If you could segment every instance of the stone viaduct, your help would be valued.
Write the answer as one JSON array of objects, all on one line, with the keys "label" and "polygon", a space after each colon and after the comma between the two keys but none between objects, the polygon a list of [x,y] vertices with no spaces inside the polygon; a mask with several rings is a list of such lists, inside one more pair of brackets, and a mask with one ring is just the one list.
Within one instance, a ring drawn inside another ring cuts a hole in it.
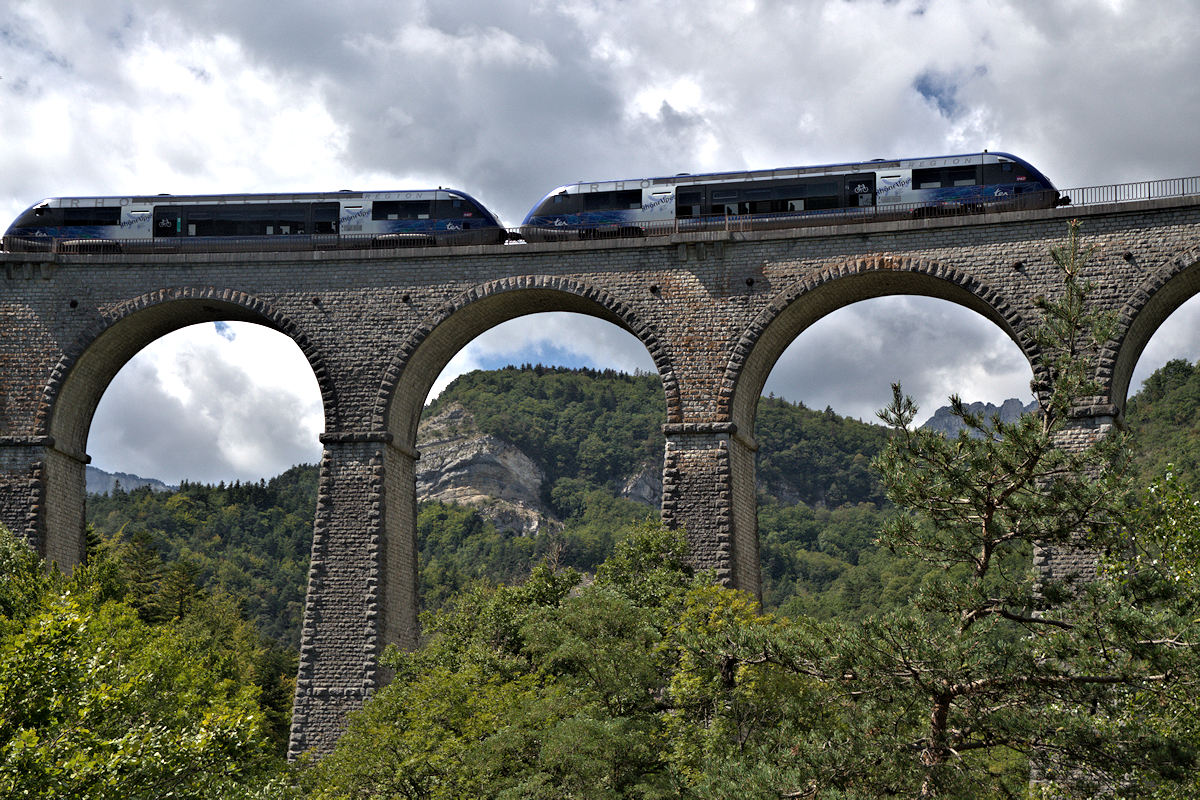
[{"label": "stone viaduct", "polygon": [[1098,375],[1106,389],[1078,420],[1081,435],[1092,436],[1119,418],[1134,365],[1150,336],[1170,313],[1200,289],[1200,197],[990,215],[752,232],[700,233],[634,240],[398,250],[164,255],[0,254],[0,521],[61,567],[78,563],[83,553],[84,477],[89,426],[101,395],[117,371],[149,342],[187,324],[238,319],[267,326],[290,336],[306,355],[322,391],[325,433],[292,734],[292,752],[330,749],[346,718],[384,679],[375,662],[386,643],[417,643],[414,473],[416,429],[426,394],[444,365],[473,338],[503,321],[533,312],[566,311],[595,315],[629,331],[645,345],[661,375],[666,407],[662,518],[669,525],[686,527],[696,562],[730,584],[757,593],[759,585],[754,473],[756,403],[772,365],[792,340],[821,317],[859,299],[906,293],[944,298],[976,311],[1003,330],[1038,369],[1039,355],[1028,334],[1036,316],[1030,299],[1060,286],[1047,250],[1066,239],[1068,219],[1079,217],[1086,240],[1098,249],[1089,265],[1100,302],[1120,313],[1120,331],[1105,351]]}]

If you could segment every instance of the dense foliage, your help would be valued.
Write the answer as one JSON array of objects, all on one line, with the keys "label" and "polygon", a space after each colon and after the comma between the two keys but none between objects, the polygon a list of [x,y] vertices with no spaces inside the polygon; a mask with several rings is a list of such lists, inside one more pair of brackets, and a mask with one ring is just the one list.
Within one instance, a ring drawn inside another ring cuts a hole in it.
[{"label": "dense foliage", "polygon": [[416,652],[388,654],[397,676],[355,719],[334,754],[322,761],[314,778],[317,797],[440,798],[673,798],[686,796],[682,776],[673,767],[668,742],[669,683],[680,662],[672,638],[692,592],[709,591],[706,580],[695,581],[686,565],[682,535],[648,527],[626,538],[592,583],[581,587],[579,573],[538,567],[523,585],[468,591],[429,619],[429,643]]},{"label": "dense foliage", "polygon": [[[419,597],[423,609],[435,610],[461,592],[476,584],[514,583],[523,580],[534,564],[544,560],[558,565],[593,572],[610,553],[622,526],[645,519],[650,513],[646,506],[614,496],[604,490],[571,485],[576,481],[560,481],[560,502],[573,511],[562,529],[543,532],[527,537],[497,531],[492,523],[475,509],[438,502],[422,503],[418,515]],[[574,492],[569,498],[564,495],[568,489]]]},{"label": "dense foliage", "polygon": [[103,540],[138,544],[153,559],[160,559],[166,564],[186,564],[201,585],[219,589],[238,600],[245,614],[266,634],[292,648],[298,647],[306,585],[316,498],[317,469],[303,466],[293,468],[268,482],[209,485],[185,482],[177,492],[157,493],[145,487],[128,493],[118,489],[108,495],[91,495],[88,499],[88,520]]},{"label": "dense foliage", "polygon": [[595,487],[611,488],[647,464],[661,464],[663,445],[661,426],[666,414],[661,382],[656,375],[631,375],[610,370],[572,369],[529,365],[489,371],[474,371],[457,377],[426,410],[426,415],[434,415],[451,402],[458,402],[470,409],[480,430],[514,444],[542,468],[546,476],[546,500],[556,508],[553,495],[560,479],[582,480]]},{"label": "dense foliage", "polygon": [[876,475],[870,469],[870,461],[883,447],[887,438],[886,429],[835,414],[830,407],[819,413],[799,403],[794,404],[780,398],[766,397],[760,400],[757,411],[755,437],[760,446],[757,464],[757,478],[766,493],[786,503],[801,502],[811,506],[837,507],[867,503],[878,505],[884,501],[884,493]]},{"label": "dense foliage", "polygon": [[1135,463],[1141,480],[1146,482],[1170,469],[1177,476],[1193,486],[1200,486],[1200,409],[1200,366],[1178,359],[1170,361],[1145,380],[1140,390],[1128,400],[1126,411],[1126,419],[1135,447]]},{"label": "dense foliage", "polygon": [[[182,580],[147,595],[129,563],[112,553],[94,553],[92,563],[67,577],[45,567],[23,543],[0,527],[0,797],[58,799],[246,798],[283,796],[288,777],[281,754],[294,660],[272,658],[275,654],[225,600],[201,595],[194,586],[184,599]],[[170,615],[161,609],[184,602],[183,615]],[[282,698],[268,696],[281,682],[286,689]]]}]

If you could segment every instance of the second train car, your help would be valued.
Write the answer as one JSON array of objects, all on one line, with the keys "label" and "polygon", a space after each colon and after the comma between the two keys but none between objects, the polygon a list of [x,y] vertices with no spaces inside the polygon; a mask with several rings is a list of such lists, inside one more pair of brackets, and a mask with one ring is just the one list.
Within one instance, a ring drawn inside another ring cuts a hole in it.
[{"label": "second train car", "polygon": [[1048,178],[1029,163],[1009,153],[986,152],[915,159],[882,160],[807,167],[801,167],[568,184],[551,190],[528,214],[522,224],[522,233],[529,242],[593,236],[634,236],[665,229],[700,230],[724,226],[730,218],[763,226],[801,224],[813,215],[822,215],[830,223],[862,220],[863,215],[897,216],[1056,206],[1065,202]]}]

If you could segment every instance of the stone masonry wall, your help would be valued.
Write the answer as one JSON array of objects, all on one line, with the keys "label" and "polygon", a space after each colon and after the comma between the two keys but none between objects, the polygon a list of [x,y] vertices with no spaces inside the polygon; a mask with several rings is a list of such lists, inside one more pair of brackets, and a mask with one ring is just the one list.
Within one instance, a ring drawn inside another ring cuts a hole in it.
[{"label": "stone masonry wall", "polygon": [[[717,232],[635,240],[356,252],[71,256],[0,254],[0,521],[21,534],[41,553],[68,567],[82,554],[82,474],[91,415],[110,379],[142,346],[183,325],[233,319],[258,322],[291,336],[307,357],[322,391],[326,428],[291,750],[329,750],[351,712],[385,679],[376,663],[386,643],[416,644],[414,435],[424,398],[438,371],[473,337],[502,321],[540,310],[588,313],[622,326],[644,343],[663,379],[666,404],[662,515],[666,524],[686,528],[697,565],[714,570],[718,579],[757,594],[759,567],[754,502],[753,438],[756,403],[769,371],[788,344],[822,316],[861,299],[900,292],[941,297],[974,309],[1006,331],[1038,369],[1038,355],[1028,336],[1036,294],[1056,291],[1059,282],[1047,250],[1065,240],[1068,219],[1079,216],[1087,242],[1097,248],[1089,269],[1101,304],[1120,313],[1121,332],[1106,348],[1099,379],[1122,394],[1137,356],[1158,324],[1200,287],[1200,201],[1187,199],[970,217],[755,232]],[[1098,397],[1093,409],[1101,422],[1119,415],[1124,396]],[[1047,569],[1072,568],[1067,554],[1046,560]]]}]

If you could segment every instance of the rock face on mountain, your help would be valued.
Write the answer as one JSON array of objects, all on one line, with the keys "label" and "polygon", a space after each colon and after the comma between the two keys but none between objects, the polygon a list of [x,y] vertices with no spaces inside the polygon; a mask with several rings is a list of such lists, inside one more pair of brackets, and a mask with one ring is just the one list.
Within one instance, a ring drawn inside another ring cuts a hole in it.
[{"label": "rock face on mountain", "polygon": [[85,470],[86,492],[93,494],[107,494],[119,485],[124,491],[131,491],[148,485],[152,491],[174,491],[178,487],[170,486],[156,479],[149,479],[122,472],[110,473],[88,464]]},{"label": "rock face on mountain", "polygon": [[[1010,398],[998,407],[990,403],[977,402],[966,405],[968,410],[985,418],[998,417],[1002,422],[1009,423],[1015,422],[1022,414],[1029,413],[1037,409],[1036,401],[1031,401],[1024,406],[1017,398]],[[956,436],[962,427],[960,420],[952,414],[949,406],[943,406],[937,410],[931,418],[922,424],[921,428],[933,430],[949,436]]]},{"label": "rock face on mountain", "polygon": [[[421,454],[416,466],[416,486],[419,501],[433,500],[471,506],[495,524],[497,529],[529,534],[563,525],[541,499],[545,475],[536,463],[513,444],[479,431],[472,413],[456,401],[434,416],[423,420],[418,429],[418,449]],[[641,470],[627,479],[621,489],[621,496],[653,506],[661,504],[662,491],[661,464],[645,464]]]},{"label": "rock face on mountain", "polygon": [[416,484],[419,501],[433,500],[476,507],[500,529],[531,533],[558,524],[542,501],[540,495],[544,475],[541,469],[519,449],[501,439],[479,432],[472,414],[459,403],[453,403],[436,416],[423,420],[418,429],[418,449],[421,454],[416,466]]},{"label": "rock face on mountain", "polygon": [[621,489],[621,496],[654,507],[660,506],[662,499],[662,465],[658,463],[644,465],[642,469],[626,480]]}]

